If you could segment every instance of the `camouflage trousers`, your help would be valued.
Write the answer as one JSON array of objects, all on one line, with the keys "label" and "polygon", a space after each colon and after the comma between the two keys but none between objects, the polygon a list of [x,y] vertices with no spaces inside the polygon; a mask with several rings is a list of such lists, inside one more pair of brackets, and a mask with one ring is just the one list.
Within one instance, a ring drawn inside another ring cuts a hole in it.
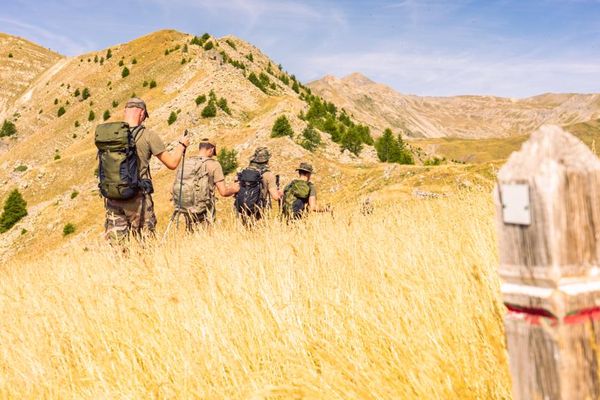
[{"label": "camouflage trousers", "polygon": [[119,240],[125,238],[131,234],[141,236],[153,234],[157,223],[156,216],[154,212],[154,204],[151,195],[140,193],[133,198],[126,200],[117,200],[107,199],[105,205],[106,210],[105,233],[106,238],[110,240]]}]

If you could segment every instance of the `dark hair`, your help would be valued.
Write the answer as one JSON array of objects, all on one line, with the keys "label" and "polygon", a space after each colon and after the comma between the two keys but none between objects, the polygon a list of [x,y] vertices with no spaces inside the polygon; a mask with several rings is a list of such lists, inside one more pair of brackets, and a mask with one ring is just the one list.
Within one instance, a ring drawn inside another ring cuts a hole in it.
[{"label": "dark hair", "polygon": [[311,174],[310,172],[302,170],[298,170],[299,176],[310,176]]}]

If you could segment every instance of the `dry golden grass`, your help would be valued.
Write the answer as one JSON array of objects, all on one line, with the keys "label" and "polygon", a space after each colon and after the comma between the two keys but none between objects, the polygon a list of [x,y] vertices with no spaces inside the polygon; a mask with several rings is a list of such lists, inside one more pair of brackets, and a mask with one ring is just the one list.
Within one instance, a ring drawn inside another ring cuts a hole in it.
[{"label": "dry golden grass", "polygon": [[0,335],[0,398],[210,398],[261,399],[265,398],[388,399],[497,399],[510,397],[498,285],[492,206],[488,195],[470,194],[437,200],[413,201],[376,209],[373,215],[363,216],[353,211],[318,216],[291,227],[272,221],[250,232],[226,222],[209,232],[148,244],[143,252],[138,246],[126,256],[114,253],[103,244],[89,244],[87,252],[82,246],[24,265],[8,265],[0,270],[0,317],[4,323]]}]

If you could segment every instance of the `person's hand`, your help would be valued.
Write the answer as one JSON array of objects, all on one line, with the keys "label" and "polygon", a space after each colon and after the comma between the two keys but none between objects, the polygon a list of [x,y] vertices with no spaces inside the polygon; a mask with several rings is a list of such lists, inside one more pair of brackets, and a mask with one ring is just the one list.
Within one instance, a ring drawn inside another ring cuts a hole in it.
[{"label": "person's hand", "polygon": [[240,186],[238,182],[237,181],[232,184],[232,187],[236,193],[239,192],[240,188]]},{"label": "person's hand", "polygon": [[278,189],[278,193],[280,198],[282,198],[284,194],[284,193],[283,189]]},{"label": "person's hand", "polygon": [[190,140],[188,136],[187,135],[183,135],[179,138],[178,142],[182,144],[186,147],[189,146],[190,142]]}]

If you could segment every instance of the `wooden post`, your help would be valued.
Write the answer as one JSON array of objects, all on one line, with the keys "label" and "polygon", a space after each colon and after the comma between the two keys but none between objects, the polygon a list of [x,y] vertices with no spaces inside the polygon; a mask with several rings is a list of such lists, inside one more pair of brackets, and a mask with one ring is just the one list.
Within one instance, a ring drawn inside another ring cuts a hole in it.
[{"label": "wooden post", "polygon": [[515,400],[544,399],[600,399],[600,268],[600,161],[583,142],[556,126],[544,126],[534,133],[518,152],[513,153],[499,172],[495,192],[500,259],[499,273],[502,279],[502,296],[508,310],[505,319],[505,328]]}]

